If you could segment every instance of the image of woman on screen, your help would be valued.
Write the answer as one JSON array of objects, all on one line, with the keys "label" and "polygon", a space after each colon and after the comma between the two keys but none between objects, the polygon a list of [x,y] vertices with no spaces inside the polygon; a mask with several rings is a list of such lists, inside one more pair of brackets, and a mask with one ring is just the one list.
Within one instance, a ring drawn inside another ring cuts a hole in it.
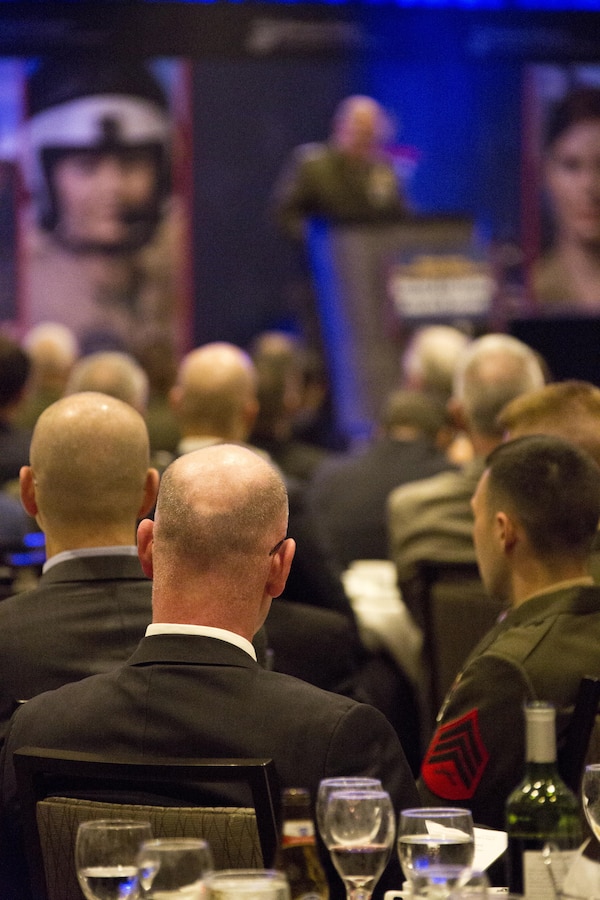
[{"label": "image of woman on screen", "polygon": [[31,77],[27,86],[27,119],[23,132],[20,161],[27,198],[19,218],[20,240],[19,292],[22,318],[28,326],[46,320],[65,322],[75,331],[84,351],[109,348],[135,350],[135,345],[174,329],[182,264],[182,224],[171,189],[172,124],[166,92],[148,67],[134,60],[97,60],[88,56],[43,61]]},{"label": "image of woman on screen", "polygon": [[548,119],[544,151],[544,181],[552,219],[552,239],[548,250],[535,264],[532,273],[532,291],[535,301],[547,309],[565,307],[583,312],[600,312],[600,87],[582,86],[569,92],[553,109]]}]

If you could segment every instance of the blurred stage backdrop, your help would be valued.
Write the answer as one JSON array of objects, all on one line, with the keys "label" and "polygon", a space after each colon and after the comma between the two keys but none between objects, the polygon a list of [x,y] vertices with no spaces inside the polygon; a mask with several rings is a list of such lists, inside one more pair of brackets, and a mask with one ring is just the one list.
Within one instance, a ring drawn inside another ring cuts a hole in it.
[{"label": "blurred stage backdrop", "polygon": [[[550,96],[581,77],[600,83],[600,14],[597,0],[488,0],[484,2],[342,2],[317,4],[232,2],[76,2],[0,2],[0,318],[18,332],[42,314],[31,296],[29,226],[34,198],[21,158],[30,108],[28,80],[45,59],[58,52],[143,61],[163,88],[169,120],[169,192],[166,216],[176,215],[176,238],[166,258],[153,267],[172,276],[169,321],[160,318],[161,300],[150,298],[138,308],[133,289],[125,289],[127,313],[119,328],[124,343],[152,309],[157,328],[170,328],[179,350],[210,340],[227,340],[244,345],[260,330],[283,327],[298,331],[311,342],[323,341],[322,324],[306,253],[278,232],[272,217],[269,195],[291,148],[305,142],[326,139],[333,110],[342,98],[354,92],[373,95],[393,114],[397,127],[393,151],[412,209],[421,217],[452,217],[471,223],[477,255],[484,254],[503,296],[494,326],[526,312],[527,266],[542,244],[540,183],[534,167],[537,113]],[[379,298],[391,341],[400,342],[404,323],[395,321],[388,296]],[[73,299],[64,298],[65,321],[73,321]],[[143,279],[139,268],[110,278]],[[145,252],[142,239],[131,251],[137,260]]]}]

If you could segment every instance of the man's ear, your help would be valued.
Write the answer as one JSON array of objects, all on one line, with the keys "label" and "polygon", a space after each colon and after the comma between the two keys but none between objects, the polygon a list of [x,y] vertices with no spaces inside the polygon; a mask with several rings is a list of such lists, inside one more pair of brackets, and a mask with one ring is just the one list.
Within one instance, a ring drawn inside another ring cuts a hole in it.
[{"label": "man's ear", "polygon": [[38,508],[35,493],[35,481],[33,471],[31,466],[22,466],[19,473],[20,492],[21,502],[25,510],[29,516],[35,519],[38,513]]},{"label": "man's ear", "polygon": [[518,532],[516,524],[512,518],[503,512],[499,511],[496,515],[495,519],[496,527],[496,531],[504,552],[510,552],[513,548],[517,540]]},{"label": "man's ear", "polygon": [[137,541],[138,555],[144,574],[149,578],[153,578],[153,543],[154,521],[147,518],[141,520],[138,526],[137,535]]},{"label": "man's ear", "polygon": [[267,595],[274,598],[278,597],[283,593],[295,553],[296,545],[295,541],[291,538],[286,538],[279,549],[272,557],[268,579],[265,588]]},{"label": "man's ear", "polygon": [[147,472],[144,488],[144,495],[142,505],[138,511],[137,518],[140,519],[148,514],[153,508],[156,502],[158,492],[160,477],[158,471],[153,468],[149,468]]}]

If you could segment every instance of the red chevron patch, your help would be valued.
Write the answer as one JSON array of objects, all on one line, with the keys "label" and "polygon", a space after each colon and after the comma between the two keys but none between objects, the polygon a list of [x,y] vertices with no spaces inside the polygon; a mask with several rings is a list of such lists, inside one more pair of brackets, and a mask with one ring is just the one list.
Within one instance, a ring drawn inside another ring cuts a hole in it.
[{"label": "red chevron patch", "polygon": [[421,777],[431,791],[444,799],[453,800],[466,800],[472,798],[489,760],[489,754],[480,735],[478,719],[478,710],[474,709],[464,716],[440,727],[433,738],[422,766]]}]

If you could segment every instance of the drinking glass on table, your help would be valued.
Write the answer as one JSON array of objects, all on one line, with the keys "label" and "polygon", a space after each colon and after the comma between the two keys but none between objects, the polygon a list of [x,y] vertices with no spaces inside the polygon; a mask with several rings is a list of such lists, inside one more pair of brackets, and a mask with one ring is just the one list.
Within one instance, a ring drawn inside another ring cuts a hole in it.
[{"label": "drinking glass on table", "polygon": [[204,892],[204,880],[213,870],[212,854],[207,841],[199,838],[163,838],[144,842],[138,854],[138,868],[143,897],[149,900],[166,900],[177,897],[189,900],[200,900]]},{"label": "drinking glass on table", "polygon": [[137,900],[141,896],[137,858],[142,843],[152,838],[151,823],[136,820],[110,819],[108,820],[94,820],[81,823],[78,830],[75,849],[75,858],[78,881],[85,897],[89,900]]},{"label": "drinking glass on table", "polygon": [[446,884],[451,888],[459,883],[461,876],[472,864],[474,856],[474,837],[472,816],[470,811],[462,808],[425,807],[401,810],[398,833],[398,854],[405,878],[411,883],[413,893],[417,896],[427,896],[428,880],[432,867],[444,867]]},{"label": "drinking glass on table", "polygon": [[281,872],[273,870],[249,869],[236,869],[232,870],[222,870],[208,875],[205,881],[206,895],[206,900],[290,900],[290,890],[286,876]]},{"label": "drinking glass on table", "polygon": [[382,790],[382,782],[378,779],[359,776],[343,776],[324,779],[320,781],[316,800],[316,814],[317,826],[322,839],[327,847],[327,843],[324,832],[325,812],[329,796],[333,791],[348,790]]},{"label": "drinking glass on table", "polygon": [[344,883],[348,900],[369,900],[373,891],[389,860],[395,835],[395,816],[389,794],[382,790],[343,790],[330,793],[325,810],[324,823],[324,841],[329,850],[333,863]]}]

